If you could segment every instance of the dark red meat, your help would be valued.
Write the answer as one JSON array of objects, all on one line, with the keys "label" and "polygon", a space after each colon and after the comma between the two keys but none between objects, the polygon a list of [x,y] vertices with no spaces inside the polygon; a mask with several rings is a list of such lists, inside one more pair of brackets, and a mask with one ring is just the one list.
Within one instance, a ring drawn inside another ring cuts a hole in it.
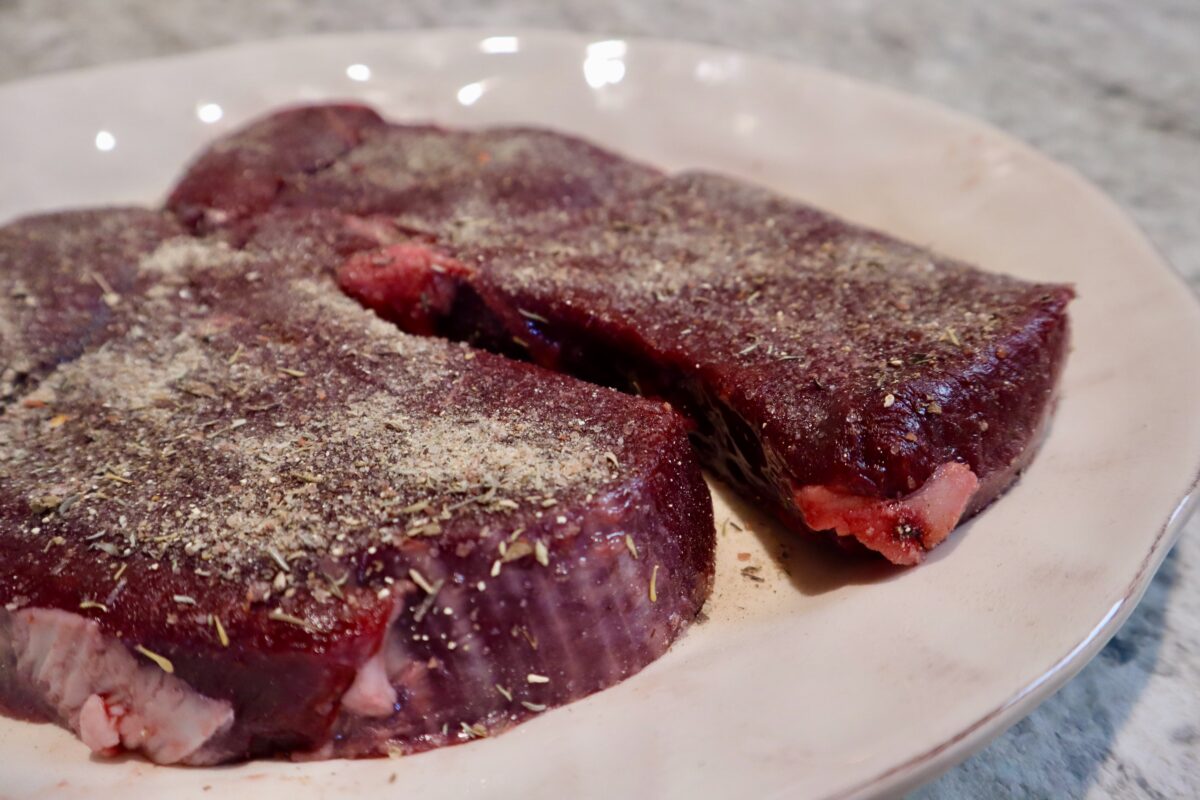
[{"label": "dark red meat", "polygon": [[270,208],[283,188],[282,175],[300,176],[322,170],[361,142],[368,131],[385,126],[383,122],[371,109],[348,104],[294,108],[274,115],[240,137],[235,147],[224,148],[218,143],[207,152],[204,177],[176,190],[170,198],[172,209],[184,223],[198,230],[231,225]]},{"label": "dark red meat", "polygon": [[[57,215],[18,222],[4,233],[6,278],[35,286],[38,269],[69,277],[75,252],[90,252],[89,268],[114,276],[103,345],[83,326],[62,324],[34,342],[48,352],[74,354],[8,407],[0,421],[0,705],[11,714],[59,721],[99,751],[139,750],[157,762],[203,764],[276,753],[307,757],[411,751],[483,736],[623,679],[660,655],[696,614],[711,584],[714,537],[711,503],[678,415],[662,406],[457,345],[403,334],[339,294],[327,274],[364,241],[338,218],[317,213],[261,220],[244,248],[175,234],[169,219],[119,212]],[[97,309],[102,287],[82,280],[67,292],[78,308]],[[53,243],[57,231],[74,243],[25,258],[31,237]],[[141,237],[110,238],[127,224],[143,228]],[[32,361],[33,348],[19,341],[12,351]],[[40,304],[49,290],[29,290]]]},{"label": "dark red meat", "polygon": [[[798,529],[832,530],[903,564],[917,563],[962,519],[993,500],[1031,459],[1046,423],[1067,347],[1069,286],[1031,283],[975,269],[731,179],[702,174],[663,175],[570,137],[534,130],[445,131],[429,126],[374,125],[350,148],[319,170],[276,172],[275,210],[323,209],[344,214],[343,225],[377,241],[374,253],[358,253],[337,271],[345,291],[409,330],[461,339],[599,382],[667,399],[693,418],[695,441],[708,465]],[[212,165],[230,153],[287,151],[297,140],[325,138],[330,120],[311,113],[280,138],[281,117],[272,117],[228,138],[200,158],[176,188],[170,207],[187,210],[190,199],[229,179]]]},{"label": "dark red meat", "polygon": [[8,402],[22,390],[31,389],[44,374],[60,362],[73,359],[89,347],[98,346],[120,330],[121,316],[117,313],[121,297],[139,284],[137,262],[164,238],[183,232],[177,221],[159,212],[141,209],[110,209],[31,218],[20,224],[0,228],[0,403]]}]

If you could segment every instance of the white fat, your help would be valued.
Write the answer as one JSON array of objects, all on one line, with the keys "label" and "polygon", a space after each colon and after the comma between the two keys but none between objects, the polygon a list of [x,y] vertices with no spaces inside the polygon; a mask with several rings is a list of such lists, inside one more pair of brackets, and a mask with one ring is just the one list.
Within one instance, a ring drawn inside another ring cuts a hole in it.
[{"label": "white fat", "polygon": [[92,693],[84,703],[79,712],[79,725],[78,732],[81,740],[94,752],[107,752],[117,748],[121,741],[120,733],[115,718],[110,714],[102,696]]},{"label": "white fat", "polygon": [[392,714],[398,698],[396,691],[389,680],[382,648],[360,667],[353,683],[342,698],[342,707],[347,711],[362,716],[375,717],[388,716]]},{"label": "white fat", "polygon": [[354,715],[370,717],[380,717],[389,716],[394,712],[399,696],[389,677],[387,666],[387,655],[389,643],[394,636],[394,623],[404,606],[402,601],[393,602],[383,639],[377,651],[365,662],[359,668],[354,681],[342,698],[342,710]]},{"label": "white fat", "polygon": [[95,622],[76,614],[50,609],[29,608],[11,612],[0,611],[0,615],[9,617],[0,628],[0,652],[8,655],[16,669],[6,682],[7,689],[37,698],[96,752],[109,753],[119,749],[140,751],[157,763],[169,764],[184,761],[234,722],[234,712],[229,702],[207,698],[158,666],[138,659],[121,642],[103,635]]}]

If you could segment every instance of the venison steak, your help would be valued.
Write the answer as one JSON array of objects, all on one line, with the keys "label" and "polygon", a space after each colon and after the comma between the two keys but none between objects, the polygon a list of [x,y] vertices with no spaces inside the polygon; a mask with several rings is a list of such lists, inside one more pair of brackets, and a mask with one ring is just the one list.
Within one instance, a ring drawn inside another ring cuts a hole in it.
[{"label": "venison steak", "polygon": [[680,417],[660,402],[641,399],[445,341],[403,334],[340,293],[330,277],[335,260],[362,242],[323,214],[259,222],[256,238],[241,244],[186,236],[164,213],[118,210],[54,214],[20,221],[0,231],[5,359],[23,365],[0,419],[0,703],[9,714],[62,723],[100,754],[134,750],[159,763],[210,764],[273,754],[310,758],[409,752],[484,736],[624,679],[660,655],[696,615],[711,585],[714,541],[712,506]]},{"label": "venison steak", "polygon": [[319,106],[283,111],[232,134],[201,155],[175,188],[168,204],[189,227],[246,237],[264,212],[300,214],[320,209],[340,213],[346,230],[375,239],[377,246],[350,254],[336,271],[346,292],[409,331],[458,339],[601,383],[668,400],[689,416],[704,463],[796,530],[832,531],[899,564],[916,564],[960,522],[999,496],[1031,459],[1046,427],[1068,345],[1069,286],[1033,283],[979,270],[735,180],[703,173],[663,174],[571,137],[540,130],[510,128],[464,131],[386,123],[363,106]]}]

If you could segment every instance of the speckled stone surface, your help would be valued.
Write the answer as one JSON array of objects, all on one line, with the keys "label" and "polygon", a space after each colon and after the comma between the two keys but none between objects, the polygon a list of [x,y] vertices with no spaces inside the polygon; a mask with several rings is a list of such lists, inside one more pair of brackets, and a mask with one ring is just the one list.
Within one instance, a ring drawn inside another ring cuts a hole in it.
[{"label": "speckled stone surface", "polygon": [[[268,0],[237,5],[199,0],[115,0],[87,3],[70,0],[0,0],[0,80],[13,80],[43,72],[293,34],[343,30],[456,26],[531,26],[690,39],[791,58],[923,95],[994,123],[1081,171],[1124,206],[1193,286],[1200,289],[1200,239],[1195,222],[1200,199],[1200,6],[1196,0],[1094,1],[874,0],[769,0],[737,3],[562,0],[552,4],[534,0],[435,0],[335,2]],[[973,758],[915,793],[918,798],[1180,798],[1200,796],[1200,524],[1194,519],[1131,618],[1100,655],[1053,698]]]}]

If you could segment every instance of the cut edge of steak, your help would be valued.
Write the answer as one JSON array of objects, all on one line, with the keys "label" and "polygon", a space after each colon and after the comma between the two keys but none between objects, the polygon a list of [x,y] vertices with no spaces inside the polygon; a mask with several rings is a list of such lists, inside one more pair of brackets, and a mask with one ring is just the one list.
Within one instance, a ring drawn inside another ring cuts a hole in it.
[{"label": "cut edge of steak", "polygon": [[0,690],[0,706],[8,715],[58,722],[71,730],[95,753],[112,756],[123,750],[141,752],[156,763],[205,763],[207,744],[233,727],[235,714],[230,702],[205,697],[184,681],[135,653],[114,637],[103,635],[97,623],[78,614],[56,609],[24,608],[13,611],[0,609]]}]

